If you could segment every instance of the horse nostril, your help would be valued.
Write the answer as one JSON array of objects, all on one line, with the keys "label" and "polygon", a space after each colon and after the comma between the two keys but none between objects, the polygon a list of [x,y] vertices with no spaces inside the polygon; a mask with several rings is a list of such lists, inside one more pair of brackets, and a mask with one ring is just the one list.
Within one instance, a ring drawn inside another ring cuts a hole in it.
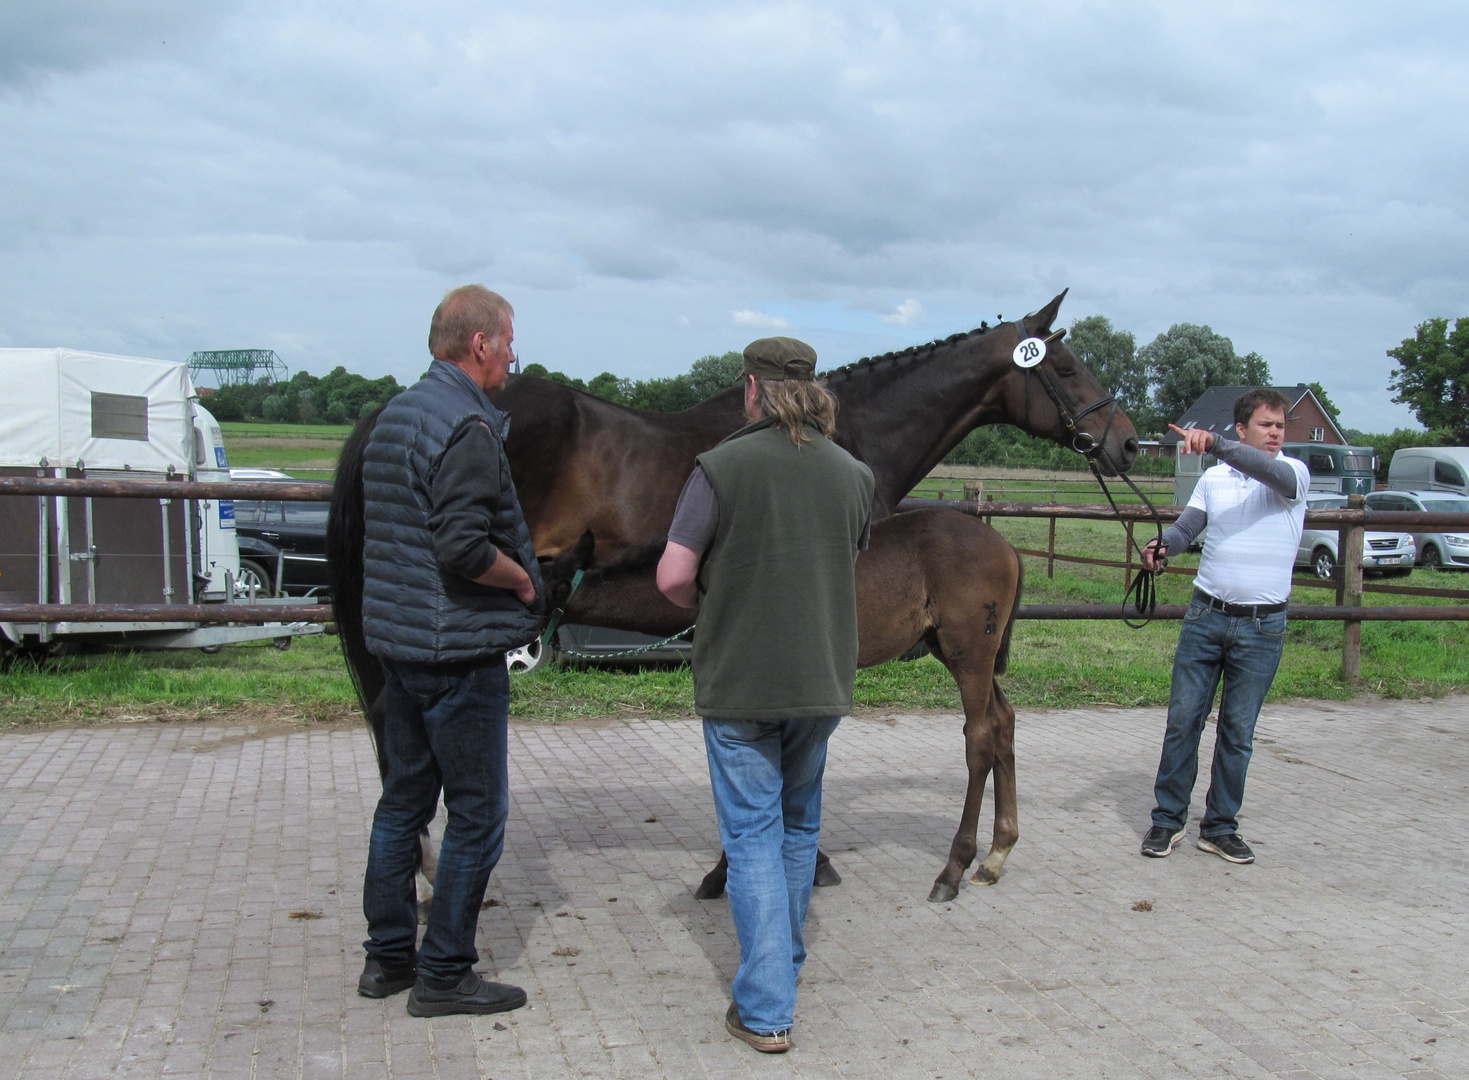
[{"label": "horse nostril", "polygon": [[1135,458],[1139,450],[1139,445],[1138,440],[1134,437],[1130,437],[1124,441],[1124,451],[1130,457]]}]

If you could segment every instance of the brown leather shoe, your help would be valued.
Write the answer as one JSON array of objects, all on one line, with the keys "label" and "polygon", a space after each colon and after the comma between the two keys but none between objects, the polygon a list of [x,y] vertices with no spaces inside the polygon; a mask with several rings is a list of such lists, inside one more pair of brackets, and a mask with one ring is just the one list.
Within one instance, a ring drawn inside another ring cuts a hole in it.
[{"label": "brown leather shoe", "polygon": [[789,1029],[770,1034],[760,1034],[746,1027],[742,1021],[735,1004],[732,1001],[726,1014],[725,1022],[728,1033],[745,1042],[756,1050],[763,1053],[784,1053],[792,1047]]}]

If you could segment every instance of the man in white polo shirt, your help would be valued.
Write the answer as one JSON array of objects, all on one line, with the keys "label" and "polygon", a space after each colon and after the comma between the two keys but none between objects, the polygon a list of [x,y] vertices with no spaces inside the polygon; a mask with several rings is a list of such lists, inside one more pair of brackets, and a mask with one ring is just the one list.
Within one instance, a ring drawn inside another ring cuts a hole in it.
[{"label": "man in white polo shirt", "polygon": [[1239,443],[1200,429],[1171,428],[1181,437],[1177,453],[1212,453],[1221,463],[1205,471],[1180,519],[1144,550],[1144,564],[1149,570],[1172,553],[1181,553],[1208,526],[1202,557],[1175,654],[1166,732],[1155,785],[1156,806],[1140,852],[1146,857],[1165,858],[1182,838],[1197,771],[1201,735],[1222,677],[1223,682],[1211,776],[1197,847],[1233,863],[1252,863],[1255,856],[1238,832],[1237,816],[1241,806],[1257,717],[1281,659],[1293,565],[1303,527],[1310,473],[1301,461],[1280,455],[1289,403],[1278,391],[1259,387],[1242,394],[1233,408]]}]

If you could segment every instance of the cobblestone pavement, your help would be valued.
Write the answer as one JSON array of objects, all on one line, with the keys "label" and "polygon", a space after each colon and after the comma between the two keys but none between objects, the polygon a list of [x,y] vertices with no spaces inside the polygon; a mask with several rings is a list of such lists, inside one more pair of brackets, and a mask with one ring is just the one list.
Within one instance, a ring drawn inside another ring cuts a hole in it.
[{"label": "cobblestone pavement", "polygon": [[377,1003],[354,995],[361,958],[360,878],[377,782],[367,735],[358,729],[261,730],[157,725],[0,736],[0,1075],[26,1077],[662,1077],[1442,1077],[1469,1077],[1469,882],[1462,806],[1469,772],[1469,702],[1271,705],[1261,724],[1242,826],[1260,861],[1240,868],[1183,845],[1166,861],[1138,857],[1162,727],[1162,709],[1023,713],[1017,735],[1022,837],[997,887],[966,887],[951,905],[924,901],[956,823],[964,784],[959,718],[942,716],[849,719],[832,741],[824,841],[846,881],[814,898],[793,1052],[765,1059],[726,1037],[721,1024],[737,953],[726,904],[691,898],[717,847],[698,726],[691,721],[512,726],[513,803],[508,845],[481,921],[482,967],[528,988],[531,1007],[503,1017],[412,1020],[400,997]]}]

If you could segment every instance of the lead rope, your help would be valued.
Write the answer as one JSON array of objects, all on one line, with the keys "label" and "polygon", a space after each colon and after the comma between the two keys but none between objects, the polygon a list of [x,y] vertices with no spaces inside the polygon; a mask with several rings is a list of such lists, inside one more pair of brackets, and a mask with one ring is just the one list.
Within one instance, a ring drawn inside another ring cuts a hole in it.
[{"label": "lead rope", "polygon": [[[1157,594],[1156,578],[1163,572],[1140,567],[1131,585],[1125,590],[1122,603],[1122,620],[1130,629],[1141,629],[1151,621],[1156,606]],[[1099,455],[1107,457],[1107,462],[1129,486],[1151,513],[1156,532],[1158,549],[1162,547],[1163,524],[1156,508],[1136,484],[1124,473],[1119,470],[1099,444]],[[1120,512],[1093,457],[1088,457],[1088,463],[1111,507],[1121,521]],[[1144,545],[1139,545],[1133,536],[1129,541],[1141,561]],[[1138,622],[1128,617],[1127,606],[1131,598]]]},{"label": "lead rope", "polygon": [[[1115,398],[1101,398],[1075,415],[1062,399],[1058,390],[1042,367],[1025,368],[1024,410],[1027,426],[1030,412],[1030,375],[1033,370],[1073,438],[1073,448],[1083,454],[1093,475],[1117,518],[1121,521],[1121,514],[1097,464],[1097,457],[1104,458],[1109,467],[1128,485],[1150,512],[1156,531],[1158,547],[1162,546],[1163,524],[1157,509],[1130,477],[1118,468],[1105,449],[1105,440],[1117,412]],[[1130,629],[1141,629],[1151,621],[1156,607],[1158,571],[1152,571],[1140,566],[1132,584],[1125,590],[1122,602],[1122,620]],[[1105,405],[1110,405],[1111,409],[1101,439],[1095,439],[1088,433],[1080,432],[1076,425],[1079,419]],[[1128,541],[1141,562],[1143,550],[1134,537]],[[1029,335],[1022,321],[1015,324],[1022,341]],[[1138,622],[1130,618],[1126,610],[1131,599]],[[1084,437],[1091,444],[1084,449],[1080,440]]]}]

